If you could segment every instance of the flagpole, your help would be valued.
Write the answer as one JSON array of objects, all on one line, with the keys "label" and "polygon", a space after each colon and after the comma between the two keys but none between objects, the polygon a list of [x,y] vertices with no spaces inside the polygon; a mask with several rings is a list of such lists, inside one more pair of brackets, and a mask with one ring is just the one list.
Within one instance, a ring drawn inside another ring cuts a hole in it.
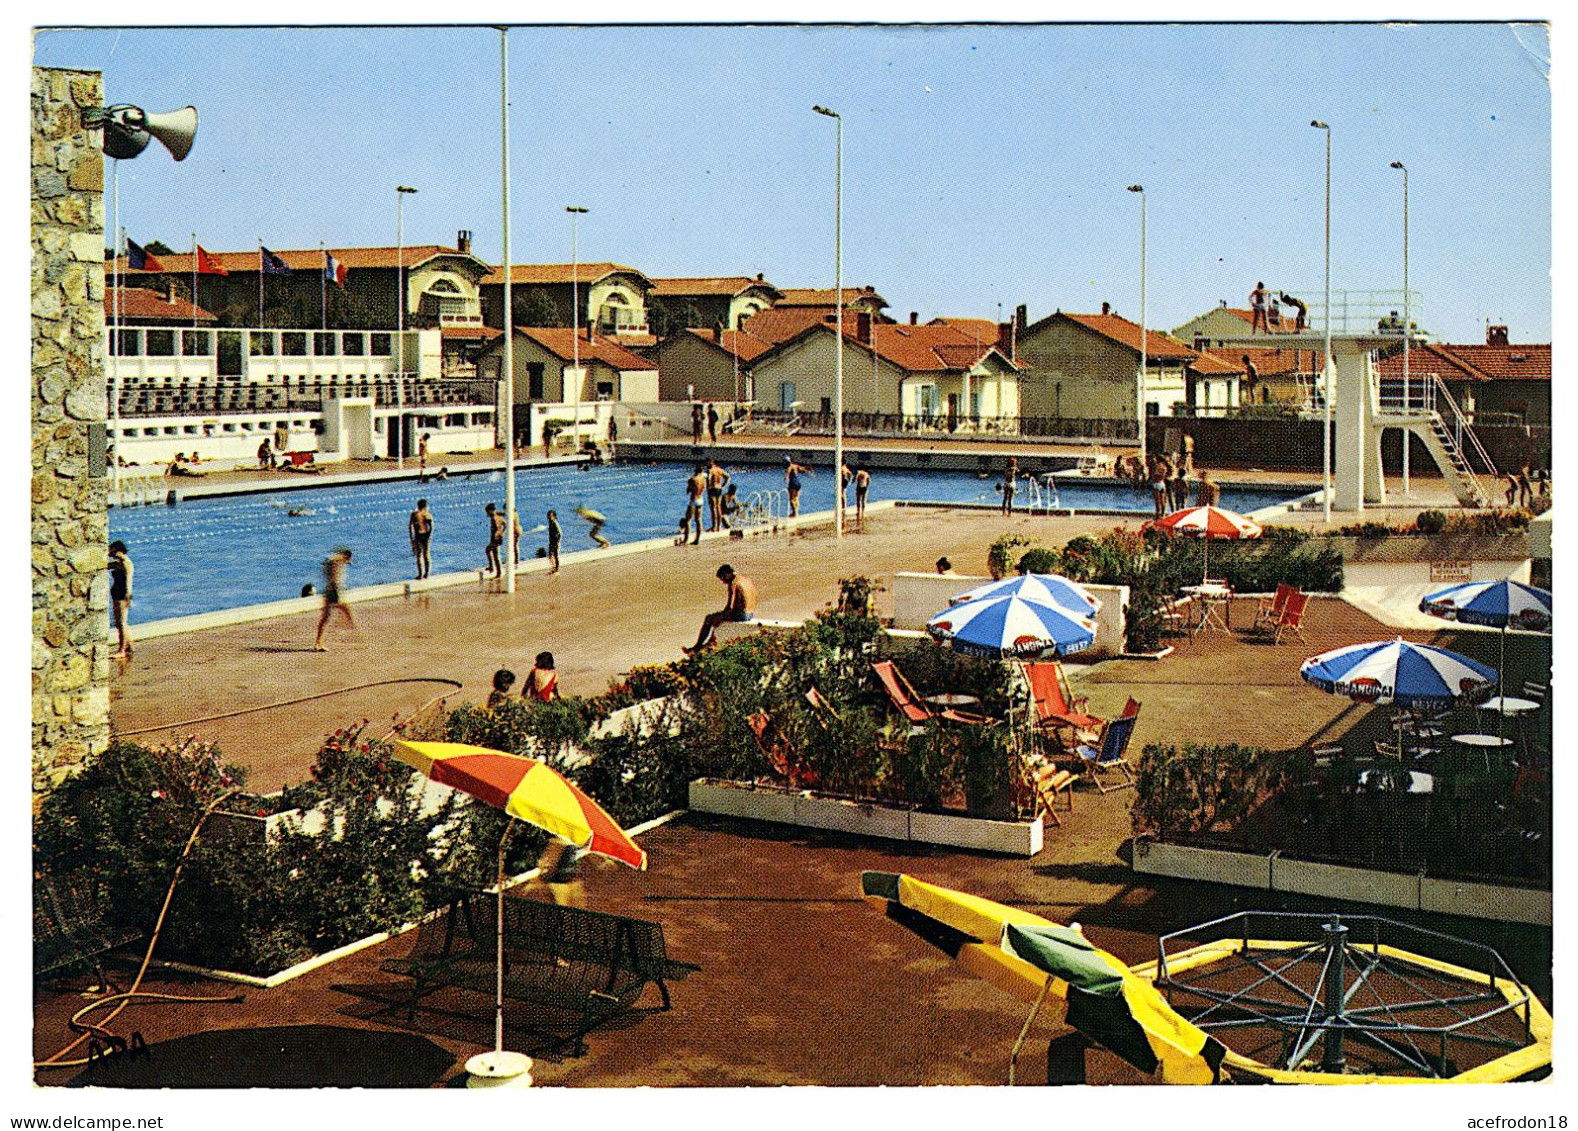
[{"label": "flagpole", "polygon": [[320,276],[321,306],[322,329],[327,331],[326,293],[326,283],[328,272],[328,256],[322,241],[320,241],[320,254],[324,257]]},{"label": "flagpole", "polygon": [[[118,170],[120,162],[116,159],[112,161],[112,194],[114,215],[113,222],[115,234],[112,263],[112,272],[114,283],[114,300],[112,304],[112,337],[109,355],[112,361],[116,378],[117,435],[119,433],[118,422],[119,384],[123,377],[123,369],[120,356],[120,316],[122,292],[120,258],[124,241],[124,235],[119,222]],[[119,503],[120,475],[117,467],[114,479]]]},{"label": "flagpole", "polygon": [[[515,594],[517,561],[514,533],[517,516],[517,505],[514,458],[514,401],[513,308],[510,230],[509,118],[507,28],[500,26],[501,68],[500,82],[501,108],[501,218],[503,288],[503,426],[505,453],[505,490],[507,534],[505,592]],[[498,1046],[502,1052],[502,1032]]]},{"label": "flagpole", "polygon": [[191,298],[193,309],[193,332],[198,331],[198,318],[197,314],[198,300],[198,263],[196,234],[194,230],[192,234],[193,251],[192,266],[193,277]]},{"label": "flagpole", "polygon": [[264,267],[263,246],[259,236],[259,310],[258,327],[260,335],[264,328],[264,278],[265,274]]}]

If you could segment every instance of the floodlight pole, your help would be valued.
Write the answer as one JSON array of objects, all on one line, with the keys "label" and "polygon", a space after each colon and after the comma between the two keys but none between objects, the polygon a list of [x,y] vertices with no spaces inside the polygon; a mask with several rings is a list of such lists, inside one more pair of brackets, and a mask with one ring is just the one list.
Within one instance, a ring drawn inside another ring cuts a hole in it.
[{"label": "floodlight pole", "polygon": [[[506,549],[505,592],[512,595],[516,590],[516,543],[514,532],[517,524],[514,455],[514,391],[512,277],[510,234],[509,118],[508,83],[507,28],[500,27],[501,69],[501,226],[502,242],[504,351],[503,356],[503,428],[505,447],[505,493]],[[498,1049],[502,1052],[502,1013],[498,1020]]]},{"label": "floodlight pole", "polygon": [[843,327],[843,301],[841,263],[841,182],[842,160],[842,118],[837,112],[818,105],[813,107],[814,112],[834,119],[836,127],[835,138],[835,327],[836,342],[834,406],[835,426],[835,444],[833,478],[835,493],[835,537],[842,539],[844,523],[843,367],[844,344]]},{"label": "floodlight pole", "polygon": [[1319,120],[1312,120],[1310,125],[1325,132],[1326,165],[1325,182],[1325,270],[1323,322],[1324,326],[1323,393],[1324,406],[1323,449],[1323,485],[1324,521],[1329,524],[1331,519],[1333,485],[1332,480],[1332,452],[1331,441],[1333,386],[1336,374],[1331,353],[1331,281],[1330,274],[1331,222],[1331,131],[1329,125]]},{"label": "floodlight pole", "polygon": [[1141,468],[1148,468],[1147,451],[1147,425],[1144,393],[1148,372],[1148,340],[1146,326],[1146,198],[1144,185],[1128,185],[1128,191],[1139,194],[1141,205],[1140,303],[1141,307],[1140,364],[1136,385],[1137,401],[1137,431]]},{"label": "floodlight pole", "polygon": [[[579,302],[578,279],[578,218],[590,211],[584,206],[566,206],[565,211],[570,214],[572,230],[572,344],[574,379],[572,440],[578,454],[581,448],[579,433],[582,374],[579,356]],[[591,323],[589,321],[589,345]]]},{"label": "floodlight pole", "polygon": [[403,200],[406,195],[413,194],[419,190],[401,184],[397,189],[397,274],[399,289],[399,313],[396,435],[397,467],[403,470],[403,458],[405,435],[404,404],[406,299],[406,282],[403,249]]},{"label": "floodlight pole", "polygon": [[[1389,166],[1403,172],[1403,260],[1404,316],[1403,387],[1403,400],[1405,413],[1411,413],[1410,378],[1411,316],[1408,263],[1409,255],[1408,193],[1408,170],[1401,161],[1392,161]],[[1405,497],[1411,495],[1410,470],[1411,431],[1405,428],[1402,437],[1402,464],[1403,492]]]}]

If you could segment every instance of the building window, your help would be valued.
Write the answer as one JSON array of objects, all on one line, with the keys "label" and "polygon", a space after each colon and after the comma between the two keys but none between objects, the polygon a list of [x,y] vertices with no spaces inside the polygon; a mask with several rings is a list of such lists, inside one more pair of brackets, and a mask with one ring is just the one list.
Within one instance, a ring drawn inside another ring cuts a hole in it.
[{"label": "building window", "polygon": [[334,332],[319,332],[313,333],[313,352],[315,356],[333,356],[335,352]]},{"label": "building window", "polygon": [[374,332],[369,335],[369,354],[373,356],[388,357],[394,355],[392,336],[389,332]]},{"label": "building window", "polygon": [[286,331],[281,334],[281,352],[283,356],[299,357],[306,356],[306,333],[299,331]]},{"label": "building window", "polygon": [[362,356],[364,351],[364,336],[359,332],[345,332],[341,338],[341,354],[347,356]]},{"label": "building window", "polygon": [[609,400],[613,398],[614,390],[614,386],[612,382],[599,381],[596,385],[597,396],[599,400]]},{"label": "building window", "polygon": [[542,400],[544,396],[544,382],[545,364],[540,362],[532,362],[527,364],[528,384],[528,398],[532,400]]},{"label": "building window", "polygon": [[145,332],[145,352],[147,356],[169,357],[175,355],[175,331],[168,329],[150,329]]}]

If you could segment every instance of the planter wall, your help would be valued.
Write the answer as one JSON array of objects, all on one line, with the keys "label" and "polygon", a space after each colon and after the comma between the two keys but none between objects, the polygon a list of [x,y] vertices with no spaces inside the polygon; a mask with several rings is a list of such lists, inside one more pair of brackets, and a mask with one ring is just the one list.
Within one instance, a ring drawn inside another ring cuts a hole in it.
[{"label": "planter wall", "polygon": [[1261,855],[1136,839],[1132,866],[1137,873],[1209,882],[1457,915],[1545,926],[1552,924],[1552,892],[1479,882],[1444,880],[1420,874],[1397,873],[1288,858],[1277,852]]},{"label": "planter wall", "polygon": [[996,821],[951,814],[924,813],[767,786],[702,778],[689,783],[689,808],[693,811],[903,841],[937,844],[1018,856],[1035,856],[1043,847],[1043,828],[1040,816],[1029,822]]},{"label": "planter wall", "polygon": [[1331,535],[1312,539],[1311,546],[1323,543],[1341,554],[1346,564],[1429,562],[1446,560],[1503,562],[1524,560],[1530,556],[1527,534],[1496,536],[1468,534],[1440,534],[1436,535],[1393,535],[1373,540],[1352,535]]}]

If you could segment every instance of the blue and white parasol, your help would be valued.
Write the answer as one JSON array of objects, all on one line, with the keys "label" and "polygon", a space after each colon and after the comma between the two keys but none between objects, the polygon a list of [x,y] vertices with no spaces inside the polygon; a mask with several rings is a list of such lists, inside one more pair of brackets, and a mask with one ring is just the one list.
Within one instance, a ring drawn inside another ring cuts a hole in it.
[{"label": "blue and white parasol", "polygon": [[1014,595],[1040,603],[1058,605],[1080,614],[1089,615],[1101,610],[1101,601],[1076,582],[1060,575],[1028,573],[987,583],[951,597],[949,601],[952,606],[1004,596]]},{"label": "blue and white parasol", "polygon": [[955,605],[939,613],[928,622],[927,632],[960,653],[996,658],[1019,659],[1035,657],[1051,652],[1061,655],[1083,650],[1094,642],[1097,627],[1094,620],[1057,604],[1046,604],[1013,595]]},{"label": "blue and white parasol", "polygon": [[1552,626],[1552,596],[1549,591],[1507,579],[1493,581],[1468,582],[1426,595],[1419,604],[1421,612],[1461,623],[1506,629],[1522,629],[1539,632],[1549,632]]},{"label": "blue and white parasol", "polygon": [[1300,676],[1322,690],[1361,702],[1412,707],[1478,702],[1488,696],[1497,684],[1498,672],[1468,658],[1440,648],[1398,640],[1358,644],[1326,652],[1303,661]]}]

